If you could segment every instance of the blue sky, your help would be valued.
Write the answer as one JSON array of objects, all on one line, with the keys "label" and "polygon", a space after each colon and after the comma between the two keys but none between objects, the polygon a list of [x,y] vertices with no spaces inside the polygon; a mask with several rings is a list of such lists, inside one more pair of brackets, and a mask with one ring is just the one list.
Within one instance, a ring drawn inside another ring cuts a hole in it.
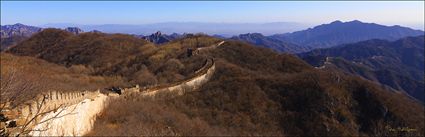
[{"label": "blue sky", "polygon": [[424,1],[408,2],[372,2],[368,1],[364,2],[313,2],[309,1],[295,2],[282,1],[280,2],[260,2],[238,1],[231,2],[219,1],[200,2],[192,1],[182,1],[142,2],[129,1],[125,2],[103,1],[83,2],[85,1],[27,2],[23,2],[1,1],[1,25],[8,24],[20,23],[32,25],[40,25],[50,23],[102,24],[143,24],[165,22],[215,22],[238,23],[254,23],[277,22],[295,22],[309,24],[318,24],[327,23],[337,20],[348,21],[357,19],[366,22],[373,22],[388,25],[400,25],[423,29],[424,21]]}]

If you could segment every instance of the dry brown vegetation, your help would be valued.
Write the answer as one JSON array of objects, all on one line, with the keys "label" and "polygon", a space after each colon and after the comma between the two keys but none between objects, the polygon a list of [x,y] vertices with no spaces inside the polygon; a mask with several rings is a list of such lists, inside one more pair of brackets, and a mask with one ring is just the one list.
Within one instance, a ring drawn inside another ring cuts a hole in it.
[{"label": "dry brown vegetation", "polygon": [[[37,121],[40,117],[49,112],[50,111],[40,111],[43,107],[45,99],[38,100],[37,109],[30,115],[23,117],[16,122],[15,117],[20,115],[14,111],[16,107],[23,105],[31,100],[37,99],[42,92],[53,91],[67,92],[82,91],[88,90],[92,91],[120,81],[113,77],[104,77],[87,75],[91,70],[83,66],[71,66],[69,69],[62,66],[50,63],[46,61],[30,57],[22,57],[13,55],[6,53],[0,53],[1,58],[1,72],[0,103],[0,117],[2,126],[0,130],[0,136],[8,136],[8,134],[13,134],[10,136],[19,135],[26,135],[32,130],[30,125],[37,123],[42,123],[46,121]],[[3,127],[7,120],[13,120],[17,124],[8,124],[8,127],[19,127],[12,129],[7,129]]]},{"label": "dry brown vegetation", "polygon": [[186,55],[186,49],[190,48],[194,49],[197,47],[208,46],[216,43],[220,40],[202,35],[195,35],[184,39],[178,40],[159,46],[157,46],[142,39],[139,39],[130,35],[119,34],[85,33],[78,35],[73,35],[65,31],[54,29],[46,29],[7,51],[7,52],[22,56],[31,56],[43,59],[53,63],[60,64],[75,70],[88,72],[86,74],[97,76],[110,76],[126,82],[113,86],[119,86],[126,87],[138,84],[142,86],[152,84],[158,84],[178,81],[191,74],[196,70],[200,68],[205,57],[199,56],[188,58]]},{"label": "dry brown vegetation", "polygon": [[[102,114],[98,119],[108,119],[96,122],[95,130],[86,136],[191,136],[214,135],[229,135],[222,128],[209,126],[210,125],[200,118],[191,118],[185,114],[178,111],[175,107],[168,105],[161,101],[155,101],[136,96],[116,99]],[[130,97],[134,101],[128,101]]]},{"label": "dry brown vegetation", "polygon": [[[49,89],[60,88],[68,89],[79,88],[96,88],[104,86],[130,86],[136,84],[145,85],[175,82],[185,78],[201,67],[207,56],[216,58],[216,71],[211,80],[206,84],[196,91],[177,97],[152,100],[130,95],[114,100],[105,110],[95,123],[94,129],[89,135],[111,136],[172,135],[244,135],[331,136],[386,136],[403,135],[424,136],[424,106],[399,93],[391,92],[377,85],[359,78],[346,75],[337,71],[331,72],[316,70],[298,58],[288,54],[278,54],[270,50],[256,47],[235,41],[228,41],[222,46],[204,55],[190,57],[186,57],[186,49],[200,47],[218,43],[219,39],[198,35],[173,41],[169,43],[158,46],[128,35],[116,34],[86,33],[78,35],[73,35],[60,30],[47,29],[12,48],[6,52],[22,56],[31,56],[46,60],[51,63],[27,57],[16,57],[2,53],[2,70],[14,65],[3,65],[3,57],[11,62],[21,62],[19,69],[27,74],[41,74],[48,78],[42,78],[56,84]],[[405,127],[416,130],[408,132],[390,130]]]},{"label": "dry brown vegetation", "polygon": [[38,94],[49,91],[55,91],[70,92],[87,90],[92,91],[106,87],[115,84],[125,82],[116,77],[96,76],[87,75],[91,70],[91,69],[81,65],[74,65],[69,68],[50,63],[46,61],[30,57],[22,57],[13,55],[6,53],[1,53],[1,99],[0,104],[7,102],[11,103],[11,108],[32,99]]},{"label": "dry brown vegetation", "polygon": [[[88,135],[217,135],[255,135],[320,136],[424,136],[424,106],[404,95],[388,91],[375,84],[356,77],[348,76],[337,71],[333,72],[328,72],[316,70],[299,59],[291,55],[278,54],[266,49],[257,48],[237,42],[227,42],[223,46],[209,54],[217,59],[216,63],[217,69],[212,79],[199,90],[174,98],[167,98],[151,101],[135,96],[128,96],[124,99],[114,101],[113,105],[109,106],[99,119],[95,123],[95,129]],[[414,131],[392,131],[398,128],[407,128],[414,129]],[[128,104],[129,108],[122,108],[123,105],[114,104]]]}]

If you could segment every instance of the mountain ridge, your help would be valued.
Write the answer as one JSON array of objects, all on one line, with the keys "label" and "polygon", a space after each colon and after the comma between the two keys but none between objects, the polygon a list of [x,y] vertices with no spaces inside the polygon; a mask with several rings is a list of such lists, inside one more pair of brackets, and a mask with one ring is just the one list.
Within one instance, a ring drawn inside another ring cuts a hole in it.
[{"label": "mountain ridge", "polygon": [[131,35],[117,34],[107,34],[90,32],[74,35],[70,32],[57,29],[46,29],[6,51],[11,54],[41,59],[67,68],[78,66],[86,69],[88,75],[99,77],[107,76],[115,78],[117,83],[112,83],[111,86],[132,87],[137,84],[141,86],[169,83],[182,80],[203,66],[206,58],[213,57],[215,64],[215,71],[210,80],[195,91],[173,98],[159,98],[155,100],[151,100],[137,96],[126,96],[108,106],[95,123],[94,130],[88,135],[187,135],[271,135],[332,136],[387,136],[397,134],[388,130],[388,128],[408,127],[415,128],[417,132],[408,133],[419,136],[423,135],[424,127],[424,118],[422,114],[424,110],[423,105],[413,101],[403,94],[388,91],[377,84],[355,77],[343,74],[339,71],[327,71],[316,69],[299,58],[290,54],[280,54],[269,49],[233,40],[227,41],[219,47],[196,56],[190,56],[190,50],[218,43],[223,40],[203,35],[195,35],[169,42],[159,46]]},{"label": "mountain ridge", "polygon": [[390,26],[381,25],[373,23],[366,23],[356,20],[347,22],[335,21],[328,24],[324,24],[320,25],[304,30],[294,32],[290,33],[272,35],[271,37],[285,41],[294,43],[303,46],[310,46],[314,48],[320,48],[336,46],[342,44],[357,42],[370,39],[375,39],[396,40],[403,37],[424,35],[424,31],[411,29],[406,27],[402,27],[398,25]]},{"label": "mountain ridge", "polygon": [[230,39],[235,40],[245,41],[245,42],[258,46],[272,49],[278,52],[293,53],[298,53],[307,51],[310,49],[309,47],[301,46],[270,37],[265,36],[260,33],[248,33],[244,34],[239,34],[241,35],[231,37]]},{"label": "mountain ridge", "polygon": [[423,102],[424,102],[424,69],[424,35],[420,36],[408,37],[393,41],[375,39],[349,44],[345,44],[334,47],[314,50],[309,52],[297,54],[306,61],[315,66],[335,67],[350,73],[358,75],[370,80],[378,82],[389,86],[395,89],[403,91]]}]

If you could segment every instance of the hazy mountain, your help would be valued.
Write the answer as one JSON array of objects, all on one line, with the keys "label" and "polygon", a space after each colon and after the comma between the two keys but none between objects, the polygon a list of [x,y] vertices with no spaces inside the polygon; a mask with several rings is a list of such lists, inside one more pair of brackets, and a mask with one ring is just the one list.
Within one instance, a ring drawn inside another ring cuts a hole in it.
[{"label": "hazy mountain", "polygon": [[330,67],[335,66],[338,68],[350,73],[359,75],[371,80],[376,81],[389,86],[395,89],[407,92],[410,95],[423,102],[424,102],[424,82],[425,71],[424,68],[425,63],[424,56],[424,36],[418,36],[414,37],[407,37],[393,42],[384,40],[371,40],[350,44],[324,49],[317,49],[310,52],[300,54],[301,57],[309,63],[318,67],[325,65],[325,67]]},{"label": "hazy mountain", "polygon": [[159,31],[157,32],[147,36],[139,35],[137,37],[141,38],[156,44],[161,44],[169,42],[178,38],[182,38],[184,36],[176,33],[174,33],[170,35],[164,34]]},{"label": "hazy mountain", "polygon": [[37,27],[24,25],[19,23],[12,25],[7,25],[1,26],[1,38],[6,38],[14,36],[19,36],[28,37],[37,32],[41,31],[41,28]]},{"label": "hazy mountain", "polygon": [[424,31],[410,29],[410,28],[399,26],[386,26],[373,23],[365,23],[356,20],[348,22],[335,21],[329,24],[325,24],[321,25],[305,30],[289,33],[283,34],[278,34],[271,36],[274,38],[290,42],[303,46],[310,46],[314,48],[330,47],[342,44],[357,42],[365,40],[374,39],[396,40],[397,39],[409,36],[415,36],[424,35]]},{"label": "hazy mountain", "polygon": [[279,52],[294,53],[304,52],[309,50],[309,48],[307,47],[299,46],[295,44],[290,43],[277,39],[270,37],[265,36],[260,33],[249,33],[245,34],[241,34],[237,36],[232,37],[231,39],[236,40],[244,41],[249,43],[255,45],[262,47],[269,48]]},{"label": "hazy mountain", "polygon": [[17,24],[11,25],[7,25],[1,26],[1,42],[0,51],[5,49],[18,43],[29,37],[33,34],[38,32],[41,31],[41,28],[32,26],[25,25],[18,23]]},{"label": "hazy mountain", "polygon": [[[68,27],[64,29],[64,30],[72,33],[76,35],[77,35],[84,32],[84,31],[77,27]],[[98,32],[95,30],[93,30],[93,32]]]},{"label": "hazy mountain", "polygon": [[65,23],[55,24],[50,24],[42,25],[42,27],[47,27],[64,28],[70,26],[75,26],[80,28],[86,31],[90,31],[95,29],[103,32],[110,33],[121,33],[149,35],[158,31],[169,34],[174,33],[198,33],[200,32],[212,35],[217,34],[227,37],[244,33],[256,32],[265,34],[270,35],[278,33],[291,32],[307,28],[307,25],[302,24],[298,23],[288,22],[261,23],[213,23],[191,22],[168,22],[164,23],[159,23],[149,24],[135,25],[115,24],[93,25],[86,25]]},{"label": "hazy mountain", "polygon": [[[43,30],[44,28],[37,27],[33,26],[23,25],[25,24],[16,23],[18,24],[11,25],[7,25],[1,26],[1,46],[0,50],[2,51],[12,46],[17,44],[22,41],[30,37],[34,34],[39,32]],[[64,30],[72,33],[77,35],[83,33],[84,31],[77,27],[65,27]],[[93,30],[93,32],[99,32],[101,31]]]}]

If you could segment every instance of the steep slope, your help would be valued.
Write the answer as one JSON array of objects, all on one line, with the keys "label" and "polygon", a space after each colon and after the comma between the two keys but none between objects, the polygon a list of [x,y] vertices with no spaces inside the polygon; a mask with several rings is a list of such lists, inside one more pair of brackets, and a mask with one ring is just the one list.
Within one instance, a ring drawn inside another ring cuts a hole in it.
[{"label": "steep slope", "polygon": [[236,40],[244,41],[249,43],[255,45],[262,47],[269,48],[274,50],[278,52],[294,53],[298,53],[308,51],[309,49],[308,47],[304,47],[300,46],[290,43],[282,41],[281,40],[270,37],[263,36],[262,34],[258,33],[248,33],[246,34],[241,34],[237,36],[232,37],[231,39]]},{"label": "steep slope", "polygon": [[23,40],[27,39],[27,37],[21,36],[10,36],[12,37],[3,38],[2,37],[0,41],[1,41],[0,51],[2,51],[6,50],[11,47],[19,43],[20,42],[25,41]]},{"label": "steep slope", "polygon": [[425,94],[424,93],[424,68],[425,62],[424,57],[424,36],[418,36],[416,37],[408,37],[393,42],[382,40],[371,40],[325,49],[319,49],[309,52],[300,54],[301,57],[312,65],[319,66],[323,65],[324,60],[327,56],[332,58],[327,60],[338,68],[350,73],[359,75],[371,80],[376,81],[389,86],[395,89],[405,91],[410,95],[423,102]]},{"label": "steep slope", "polygon": [[[375,84],[356,77],[347,76],[337,71],[329,72],[315,69],[296,57],[288,54],[278,54],[267,49],[256,47],[239,42],[230,41],[207,54],[216,59],[216,71],[209,82],[198,90],[178,97],[152,100],[136,96],[129,96],[124,99],[117,100],[106,109],[96,122],[93,132],[87,135],[127,135],[131,136],[150,135],[181,135],[185,136],[194,135],[214,135],[218,136],[227,135],[245,135],[330,136],[374,136],[413,135],[420,136],[424,134],[424,107],[417,102],[411,100],[405,95],[388,91]],[[396,128],[404,128],[408,127],[416,130],[414,131],[404,132]]]},{"label": "steep slope", "polygon": [[411,36],[415,36],[424,35],[424,32],[419,30],[414,30],[409,28],[398,26],[386,26],[373,23],[365,23],[355,20],[354,21],[346,22],[336,21],[329,24],[325,24],[304,30],[291,33],[273,35],[271,37],[285,41],[294,43],[303,46],[310,46],[313,48],[319,48],[336,46],[342,44],[357,42],[371,39],[375,39],[396,40],[404,37]]}]

